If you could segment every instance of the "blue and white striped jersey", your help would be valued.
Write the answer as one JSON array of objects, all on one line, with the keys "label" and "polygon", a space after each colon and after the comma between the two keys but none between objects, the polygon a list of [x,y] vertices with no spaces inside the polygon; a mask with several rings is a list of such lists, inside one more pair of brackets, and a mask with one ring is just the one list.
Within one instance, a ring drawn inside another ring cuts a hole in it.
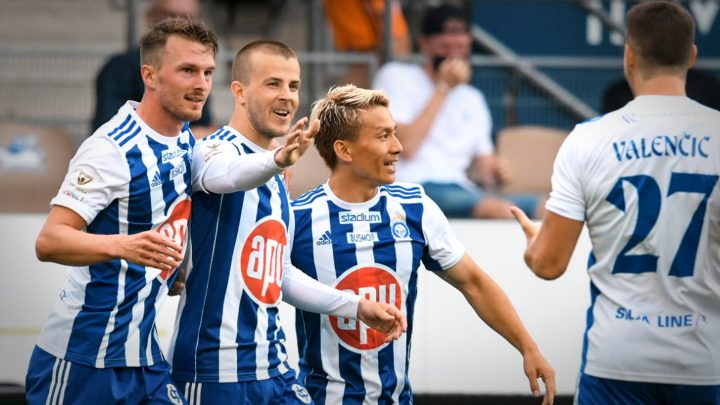
[{"label": "blue and white striped jersey", "polygon": [[291,258],[294,265],[324,284],[355,293],[368,299],[393,304],[406,313],[409,325],[407,333],[393,343],[385,344],[383,335],[351,319],[345,319],[298,310],[296,319],[300,357],[301,378],[317,404],[337,404],[346,401],[369,403],[412,403],[412,394],[407,376],[414,307],[417,294],[417,270],[422,262],[430,271],[444,271],[459,262],[465,252],[439,207],[426,196],[420,185],[397,183],[380,187],[375,197],[365,203],[347,203],[336,197],[327,183],[299,197],[292,203],[296,224]]},{"label": "blue and white striped jersey", "polygon": [[[280,175],[275,175],[271,180],[255,189],[225,194],[206,193],[196,186],[199,191],[193,194],[193,213],[190,226],[191,262],[187,270],[186,288],[180,302],[171,352],[173,377],[178,381],[216,383],[262,380],[282,374],[290,370],[284,345],[285,337],[278,316],[284,265],[289,263],[290,232],[293,224],[286,187]],[[266,151],[227,125],[199,142],[196,147],[193,169],[194,179],[201,175],[205,163],[222,154],[244,155]]]},{"label": "blue and white striped jersey", "polygon": [[562,145],[556,159],[552,181],[553,190],[546,209],[564,217],[586,222],[593,247],[588,268],[591,296],[582,356],[582,371],[595,377],[666,384],[720,385],[720,113],[685,97],[644,95],[637,97],[621,109],[577,126]]},{"label": "blue and white striped jersey", "polygon": [[[67,207],[80,215],[87,224],[87,232],[97,234],[132,234],[155,229],[184,244],[188,218],[190,214],[191,161],[194,138],[186,124],[179,136],[169,137],[159,134],[146,125],[135,113],[136,102],[127,102],[117,114],[83,143],[70,163],[68,174],[51,204]],[[114,260],[87,266],[73,268],[54,308],[37,341],[39,347],[59,358],[96,368],[149,366],[164,360],[158,341],[154,322],[156,314],[176,274],[120,260]]]}]

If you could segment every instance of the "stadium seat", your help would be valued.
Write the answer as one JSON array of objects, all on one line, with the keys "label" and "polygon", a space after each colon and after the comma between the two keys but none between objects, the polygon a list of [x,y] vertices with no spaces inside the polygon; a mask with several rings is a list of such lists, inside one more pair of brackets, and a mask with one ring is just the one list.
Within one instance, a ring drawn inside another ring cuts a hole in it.
[{"label": "stadium seat", "polygon": [[64,130],[31,125],[4,122],[0,122],[0,189],[4,190],[0,198],[0,212],[29,213],[49,212],[49,202],[57,192],[67,170],[68,164],[74,153],[75,149],[69,136]]},{"label": "stadium seat", "polygon": [[560,129],[538,126],[513,126],[502,129],[497,136],[497,155],[508,163],[512,172],[512,180],[503,186],[502,191],[506,193],[549,193],[551,186],[551,179],[553,163],[558,150],[568,132]]}]

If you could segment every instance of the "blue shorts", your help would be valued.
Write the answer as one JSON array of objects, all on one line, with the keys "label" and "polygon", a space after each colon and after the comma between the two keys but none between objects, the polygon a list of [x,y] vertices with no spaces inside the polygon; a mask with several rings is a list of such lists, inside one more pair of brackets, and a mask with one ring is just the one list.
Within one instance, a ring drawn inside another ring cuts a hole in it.
[{"label": "blue shorts", "polygon": [[176,405],[187,404],[171,378],[169,364],[165,362],[146,367],[96,368],[59,359],[36,346],[31,357],[26,378],[26,397],[28,405],[63,404],[153,404]]},{"label": "blue shorts", "polygon": [[307,390],[297,379],[293,370],[284,374],[264,380],[224,383],[197,383],[177,381],[177,385],[181,388],[190,405],[275,405],[299,405],[314,404]]},{"label": "blue shorts", "polygon": [[651,405],[655,404],[674,405],[720,405],[720,385],[689,385],[634,382],[594,377],[581,373],[578,389],[576,393],[576,403],[580,405],[604,405],[608,404],[631,405]]},{"label": "blue shorts", "polygon": [[523,210],[530,218],[534,217],[539,200],[538,196],[534,194],[499,194],[487,192],[478,187],[464,187],[455,183],[442,183],[426,182],[428,183],[421,183],[426,193],[432,200],[436,202],[441,209],[448,218],[472,218],[474,207],[483,199],[491,196],[504,199]]}]

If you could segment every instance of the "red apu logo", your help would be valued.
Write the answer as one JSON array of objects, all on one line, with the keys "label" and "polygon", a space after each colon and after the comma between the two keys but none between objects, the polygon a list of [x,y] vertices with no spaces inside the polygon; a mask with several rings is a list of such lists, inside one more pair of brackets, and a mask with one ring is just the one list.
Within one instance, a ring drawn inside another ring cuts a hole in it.
[{"label": "red apu logo", "polygon": [[[165,222],[160,225],[156,230],[176,243],[181,245],[184,253],[187,243],[187,237],[186,239],[188,221],[190,216],[191,208],[191,199],[185,199],[177,202],[174,207],[172,207],[170,215]],[[177,270],[177,267],[169,271],[165,270],[161,271],[159,277],[165,280]]]},{"label": "red apu logo", "polygon": [[[336,284],[335,288],[353,293],[369,300],[389,304],[401,309],[403,296],[400,284],[394,271],[380,264],[347,270]],[[358,320],[329,316],[330,324],[343,345],[351,350],[356,351],[372,350],[384,345],[385,334],[370,328],[362,322]]]},{"label": "red apu logo", "polygon": [[281,286],[283,274],[283,259],[287,241],[287,232],[283,223],[272,218],[259,223],[256,227],[248,236],[242,250],[240,267],[246,289],[258,304],[275,305],[279,302],[281,295]]}]

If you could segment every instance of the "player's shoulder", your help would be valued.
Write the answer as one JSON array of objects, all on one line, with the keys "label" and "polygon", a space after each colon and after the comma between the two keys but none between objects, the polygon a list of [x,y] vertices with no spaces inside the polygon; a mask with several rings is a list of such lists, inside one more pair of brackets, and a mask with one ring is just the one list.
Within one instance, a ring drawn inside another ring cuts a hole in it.
[{"label": "player's shoulder", "polygon": [[396,182],[390,184],[384,185],[380,187],[380,192],[386,195],[390,198],[403,201],[404,202],[420,202],[425,195],[424,189],[419,184],[403,182]]},{"label": "player's shoulder", "polygon": [[136,138],[141,131],[140,127],[131,113],[123,108],[108,121],[99,127],[87,140],[88,145],[110,145],[120,153],[134,144]]},{"label": "player's shoulder", "polygon": [[328,197],[324,189],[323,185],[320,185],[315,188],[302,194],[292,201],[291,202],[291,206],[294,210],[298,210],[307,209],[311,207],[313,203],[319,199]]},{"label": "player's shoulder", "polygon": [[621,109],[599,115],[577,123],[567,138],[566,142],[571,143],[577,142],[582,143],[592,143],[596,140],[608,139],[608,132],[622,131],[634,123],[632,111],[622,107]]}]

